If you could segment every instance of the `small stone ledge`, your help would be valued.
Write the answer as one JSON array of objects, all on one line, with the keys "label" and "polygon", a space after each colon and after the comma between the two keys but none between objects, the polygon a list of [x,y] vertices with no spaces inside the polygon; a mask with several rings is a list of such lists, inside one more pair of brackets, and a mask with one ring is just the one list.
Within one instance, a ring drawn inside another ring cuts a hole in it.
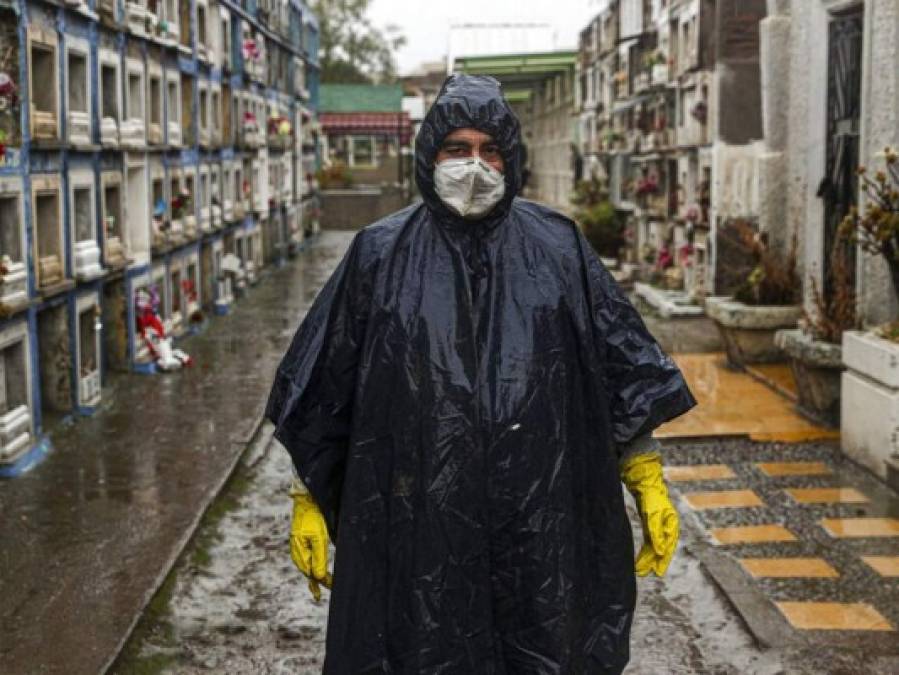
[{"label": "small stone ledge", "polygon": [[694,302],[688,294],[682,291],[674,291],[657,288],[648,284],[639,282],[635,284],[635,293],[658,311],[663,318],[699,317],[704,314],[703,308]]}]

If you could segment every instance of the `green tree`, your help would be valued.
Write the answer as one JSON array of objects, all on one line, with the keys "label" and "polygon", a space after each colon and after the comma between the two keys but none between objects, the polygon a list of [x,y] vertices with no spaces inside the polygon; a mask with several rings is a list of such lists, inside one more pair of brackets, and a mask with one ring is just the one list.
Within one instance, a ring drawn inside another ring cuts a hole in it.
[{"label": "green tree", "polygon": [[319,54],[322,82],[371,83],[393,82],[396,78],[395,51],[405,44],[406,40],[396,25],[389,25],[382,29],[376,28],[366,16],[372,0],[312,0],[311,7],[319,20],[320,34],[320,47]]}]

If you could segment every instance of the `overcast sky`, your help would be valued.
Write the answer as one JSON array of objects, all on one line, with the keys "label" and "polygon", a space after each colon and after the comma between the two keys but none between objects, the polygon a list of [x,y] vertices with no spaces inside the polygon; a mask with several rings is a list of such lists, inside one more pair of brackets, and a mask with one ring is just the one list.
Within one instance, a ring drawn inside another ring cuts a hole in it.
[{"label": "overcast sky", "polygon": [[554,27],[557,48],[576,47],[579,32],[599,9],[601,0],[373,0],[370,15],[374,24],[381,27],[391,23],[398,25],[407,39],[407,45],[397,53],[400,73],[406,73],[425,61],[438,60],[446,56],[449,24],[461,22],[532,22],[549,23]]}]

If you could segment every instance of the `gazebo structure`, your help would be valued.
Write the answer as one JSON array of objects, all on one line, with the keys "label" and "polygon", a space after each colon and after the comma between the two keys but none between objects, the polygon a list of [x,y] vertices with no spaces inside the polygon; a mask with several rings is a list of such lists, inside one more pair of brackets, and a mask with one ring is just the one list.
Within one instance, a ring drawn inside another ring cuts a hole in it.
[{"label": "gazebo structure", "polygon": [[412,137],[412,125],[408,114],[402,110],[402,85],[327,84],[321,86],[321,107],[320,122],[324,139],[324,160],[326,165],[343,164],[350,170],[356,183],[367,184],[397,183],[403,185],[405,181],[405,173],[402,160],[402,148],[408,147]]}]

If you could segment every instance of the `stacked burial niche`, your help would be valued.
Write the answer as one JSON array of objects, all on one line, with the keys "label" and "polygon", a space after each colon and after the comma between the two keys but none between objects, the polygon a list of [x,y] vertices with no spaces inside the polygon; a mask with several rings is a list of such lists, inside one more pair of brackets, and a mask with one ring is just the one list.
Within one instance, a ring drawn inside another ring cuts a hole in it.
[{"label": "stacked burial niche", "polygon": [[52,292],[65,281],[64,233],[62,217],[62,208],[59,175],[32,175],[32,211],[34,248],[36,268],[36,285],[41,292]]},{"label": "stacked burial niche", "polygon": [[64,302],[58,302],[45,308],[37,314],[37,328],[39,353],[42,417],[47,420],[72,411],[73,404],[72,380],[73,358],[70,338],[68,304]]},{"label": "stacked burial niche", "polygon": [[26,263],[25,232],[22,193],[22,181],[18,178],[0,179],[0,307],[7,313],[24,308],[28,303],[28,275]]},{"label": "stacked burial niche", "polygon": [[69,193],[70,215],[72,226],[74,269],[77,280],[91,280],[102,275],[105,271],[102,266],[97,224],[95,190],[96,181],[93,169],[89,167],[82,167],[69,169]]},{"label": "stacked burial niche", "polygon": [[30,364],[31,360],[27,324],[25,320],[21,320],[0,329],[0,462],[12,461],[31,447],[34,438],[33,385]]},{"label": "stacked burial niche", "polygon": [[87,41],[71,37],[66,37],[66,58],[67,122],[66,127],[67,139],[70,144],[77,145],[88,145],[91,141],[91,119],[90,102],[91,98],[90,75],[90,49]]},{"label": "stacked burial niche", "polygon": [[101,391],[101,332],[102,326],[98,293],[94,292],[76,298],[76,320],[77,380],[78,384],[77,393],[78,405],[83,408],[95,407],[99,402]]},{"label": "stacked burial niche", "polygon": [[37,141],[55,141],[59,139],[58,56],[58,40],[54,30],[31,25],[27,31],[28,51],[28,63],[30,78],[30,113],[32,138]]}]

